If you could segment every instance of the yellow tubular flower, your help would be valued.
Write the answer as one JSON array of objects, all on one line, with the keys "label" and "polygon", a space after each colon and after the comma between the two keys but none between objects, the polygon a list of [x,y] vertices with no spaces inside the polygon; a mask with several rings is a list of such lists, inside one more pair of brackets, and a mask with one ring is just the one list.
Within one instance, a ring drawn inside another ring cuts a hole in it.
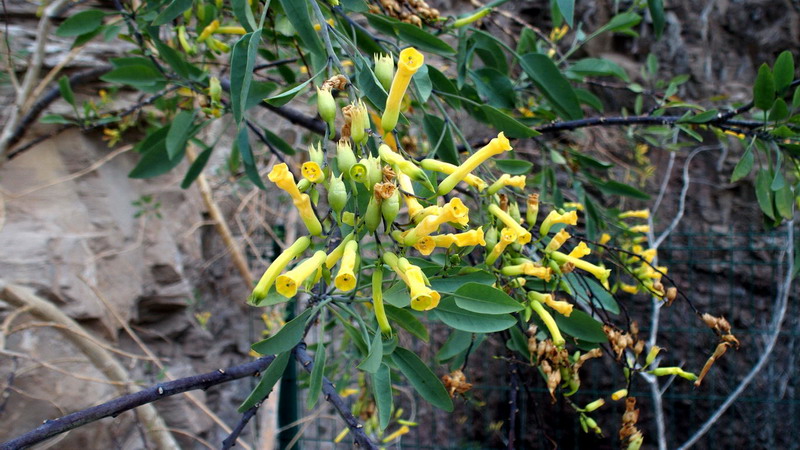
[{"label": "yellow tubular flower", "polygon": [[[420,162],[420,164],[424,169],[443,173],[449,175],[455,172],[458,168],[458,166],[442,161],[431,159],[425,159]],[[487,185],[485,181],[473,174],[468,174],[464,177],[463,181],[469,185],[481,191],[485,189]]]},{"label": "yellow tubular flower", "polygon": [[419,70],[424,63],[424,55],[411,46],[401,51],[399,55],[397,70],[391,85],[384,110],[381,120],[382,127],[385,134],[389,134],[395,127],[399,118],[400,106],[412,76]]},{"label": "yellow tubular flower", "polygon": [[504,266],[501,270],[501,274],[508,276],[515,276],[522,275],[533,276],[542,279],[547,282],[549,282],[552,276],[552,269],[548,267],[544,267],[530,262],[526,262],[521,264]]},{"label": "yellow tubular flower", "polygon": [[630,232],[639,233],[647,233],[651,230],[650,229],[649,225],[639,225],[631,227],[628,229]]},{"label": "yellow tubular flower", "polygon": [[629,210],[622,213],[617,216],[622,219],[629,218],[635,218],[648,219],[650,216],[650,212],[647,208],[642,210]]},{"label": "yellow tubular flower", "polygon": [[439,305],[440,295],[437,291],[432,290],[427,286],[426,279],[420,268],[409,263],[407,259],[403,258],[399,258],[398,263],[398,269],[405,273],[405,280],[408,286],[412,309],[419,311],[426,311],[434,308]]},{"label": "yellow tubular flower", "polygon": [[583,242],[581,242],[567,255],[576,258],[581,258],[590,254],[591,254],[591,249]]},{"label": "yellow tubular flower", "polygon": [[549,213],[540,226],[540,235],[544,236],[548,234],[553,224],[561,224],[576,225],[578,220],[577,211],[571,211],[561,214],[554,210]]},{"label": "yellow tubular flower", "polygon": [[500,236],[500,240],[494,247],[486,259],[486,264],[491,266],[503,252],[507,246],[514,242],[518,239],[518,233],[512,228],[506,227],[501,230]]},{"label": "yellow tubular flower", "polygon": [[560,265],[569,262],[573,264],[577,268],[581,269],[590,273],[596,277],[602,283],[604,287],[608,288],[608,281],[611,271],[610,269],[606,269],[578,258],[556,251],[550,253],[550,257]]},{"label": "yellow tubular flower", "polygon": [[526,220],[528,224],[528,228],[531,229],[535,224],[538,216],[539,206],[539,193],[535,193],[528,196],[527,201]]},{"label": "yellow tubular flower", "polygon": [[429,186],[430,182],[422,169],[410,161],[406,160],[403,156],[393,150],[386,144],[379,145],[379,154],[382,160],[388,164],[395,167],[398,171],[407,175],[412,179]]},{"label": "yellow tubular flower", "polygon": [[352,232],[343,238],[339,245],[335,248],[328,254],[326,258],[325,265],[327,269],[331,270],[342,257],[347,243],[355,238],[354,232]]},{"label": "yellow tubular flower", "polygon": [[309,277],[314,274],[324,262],[327,256],[324,251],[317,251],[312,257],[307,259],[293,269],[278,277],[276,281],[276,288],[277,292],[285,297],[290,298],[296,295],[298,287]]},{"label": "yellow tubular flower", "polygon": [[387,318],[383,301],[383,295],[382,291],[383,287],[383,274],[382,265],[378,264],[372,275],[372,285],[373,307],[379,327],[384,335],[388,336],[392,336],[392,329]]},{"label": "yellow tubular flower", "polygon": [[316,216],[311,204],[310,196],[306,194],[301,194],[299,198],[295,199],[293,203],[298,210],[301,218],[311,235],[318,236],[322,235],[322,228],[321,224]]},{"label": "yellow tubular flower", "polygon": [[430,255],[437,246],[435,240],[430,236],[425,236],[420,239],[415,243],[413,247],[423,255]]},{"label": "yellow tubular flower", "polygon": [[551,336],[554,345],[559,348],[564,347],[565,341],[555,321],[550,313],[546,310],[539,301],[531,301],[530,304],[531,308],[535,311],[547,328]]},{"label": "yellow tubular flower", "polygon": [[220,26],[214,31],[218,34],[233,34],[242,35],[246,34],[246,30],[240,26]]},{"label": "yellow tubular flower", "polygon": [[[461,247],[475,246],[476,245],[486,246],[483,228],[479,227],[480,228],[457,234],[452,234],[446,235],[452,238],[456,246]],[[439,246],[438,241],[436,246]]]},{"label": "yellow tubular flower", "polygon": [[607,233],[603,233],[600,238],[598,242],[600,243],[598,244],[604,245],[608,243],[611,239],[611,236]]},{"label": "yellow tubular flower", "polygon": [[561,230],[555,235],[551,238],[548,244],[545,249],[545,252],[548,253],[559,249],[571,236],[569,233],[564,230]]},{"label": "yellow tubular flower", "polygon": [[439,215],[433,215],[425,217],[420,223],[405,236],[404,244],[408,246],[412,246],[421,238],[429,235],[437,230],[443,224],[449,222],[463,222],[463,218],[468,217],[469,210],[459,198],[454,198],[443,207]]},{"label": "yellow tubular flower", "polygon": [[283,251],[270,265],[264,273],[249,298],[249,302],[257,306],[260,300],[263,300],[267,295],[270,289],[279,275],[288,264],[292,260],[304,252],[310,244],[311,240],[307,235],[299,238],[290,246]]},{"label": "yellow tubular flower", "polygon": [[319,183],[324,179],[324,175],[322,170],[318,163],[313,161],[309,161],[302,164],[301,170],[303,177],[313,183]]},{"label": "yellow tubular flower", "polygon": [[470,156],[467,160],[457,167],[457,170],[449,175],[440,183],[437,191],[437,195],[442,196],[448,193],[473,170],[487,159],[512,149],[510,143],[501,131],[497,137],[491,140],[490,143]]},{"label": "yellow tubular flower", "polygon": [[524,189],[526,181],[525,176],[512,176],[508,174],[503,174],[499,179],[490,186],[488,190],[488,194],[492,195],[496,193],[502,188],[507,186],[511,186],[516,187],[520,189]]},{"label": "yellow tubular flower", "polygon": [[396,431],[392,433],[385,437],[382,441],[382,443],[387,443],[392,441],[406,434],[410,431],[410,429],[407,425],[403,425]]},{"label": "yellow tubular flower", "polygon": [[493,204],[489,206],[489,212],[499,219],[508,227],[513,229],[517,235],[517,243],[523,245],[529,243],[531,240],[531,233],[524,228],[506,212],[502,210],[499,206]]},{"label": "yellow tubular flower", "polygon": [[569,317],[573,309],[573,305],[565,301],[561,301],[555,300],[551,294],[544,294],[530,290],[527,295],[530,300],[544,303],[564,316]]},{"label": "yellow tubular flower", "polygon": [[643,259],[649,263],[652,263],[657,253],[656,249],[651,248],[651,249],[646,250],[641,252],[637,252]]},{"label": "yellow tubular flower", "polygon": [[401,173],[397,173],[397,180],[401,190],[411,195],[403,195],[406,204],[408,209],[408,215],[411,220],[425,208],[420,204],[417,198],[413,196],[414,192],[412,182],[408,175]]},{"label": "yellow tubular flower", "polygon": [[629,394],[628,393],[627,389],[620,389],[611,394],[611,396],[612,400],[617,401],[627,396]]},{"label": "yellow tubular flower", "polygon": [[287,192],[291,196],[294,201],[300,198],[301,194],[295,183],[294,176],[289,170],[287,164],[283,163],[276,164],[268,175],[268,179],[275,184],[281,189]]},{"label": "yellow tubular flower", "polygon": [[354,273],[358,244],[355,240],[351,240],[346,243],[343,254],[339,271],[334,281],[336,288],[343,292],[347,292],[352,290],[356,287],[357,279]]},{"label": "yellow tubular flower", "polygon": [[620,283],[619,288],[624,292],[631,294],[635,294],[639,292],[639,286],[637,285],[631,285],[624,283]]}]

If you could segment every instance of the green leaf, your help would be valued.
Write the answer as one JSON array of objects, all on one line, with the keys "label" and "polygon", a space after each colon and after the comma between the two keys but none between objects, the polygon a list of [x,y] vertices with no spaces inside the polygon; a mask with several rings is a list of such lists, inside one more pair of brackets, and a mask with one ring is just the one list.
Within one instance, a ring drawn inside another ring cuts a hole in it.
[{"label": "green leaf", "polygon": [[290,156],[295,154],[296,152],[294,148],[284,140],[280,137],[266,128],[262,128],[266,140],[279,151]]},{"label": "green leaf", "polygon": [[290,89],[284,91],[278,94],[268,98],[264,99],[264,101],[274,106],[281,106],[287,103],[305,88],[310,82],[318,77],[327,67],[324,67],[312,77],[305,81]]},{"label": "green leaf", "polygon": [[775,219],[775,213],[773,208],[772,191],[770,188],[772,177],[767,169],[760,169],[756,175],[755,186],[757,201],[763,213],[771,219]]},{"label": "green leaf", "polygon": [[776,92],[780,93],[789,87],[794,78],[795,66],[793,56],[791,52],[787,50],[782,52],[778,57],[775,62],[773,69],[775,88]]},{"label": "green leaf", "polygon": [[556,2],[560,13],[570,28],[573,28],[574,8],[575,4],[575,0],[557,0]]},{"label": "green leaf", "polygon": [[306,309],[305,311],[287,323],[274,335],[266,339],[253,344],[251,348],[260,354],[264,355],[277,354],[289,351],[301,341],[304,335],[306,322],[314,309]]},{"label": "green leaf", "polygon": [[195,115],[193,111],[182,110],[174,117],[165,141],[168,155],[170,159],[174,158],[185,149],[186,143],[191,136],[192,127]]},{"label": "green leaf", "polygon": [[160,26],[169,23],[180,15],[192,6],[193,2],[192,0],[172,0],[151,23],[152,26]]},{"label": "green leaf", "polygon": [[346,11],[356,12],[361,13],[368,12],[369,8],[365,1],[366,0],[341,0],[342,7]]},{"label": "green leaf", "polygon": [[640,15],[632,12],[624,12],[614,17],[606,24],[595,32],[591,34],[591,37],[586,39],[588,40],[592,37],[596,36],[605,32],[625,31],[640,23],[642,18]]},{"label": "green leaf", "polygon": [[[407,310],[393,306],[389,304],[384,304],[387,316],[391,321],[423,341],[428,342],[429,336],[427,328],[412,313]],[[401,281],[398,285],[405,285]]]},{"label": "green leaf", "polygon": [[385,106],[387,98],[387,94],[376,78],[368,63],[364,60],[359,58],[355,60],[358,68],[358,72],[355,77],[356,85],[364,94],[367,98],[377,109],[382,110]]},{"label": "green leaf", "polygon": [[251,83],[247,99],[244,106],[245,111],[253,107],[258,105],[278,87],[278,84],[273,82],[266,82],[253,80]]},{"label": "green leaf", "polygon": [[317,402],[320,396],[323,381],[325,365],[326,365],[326,356],[324,344],[320,341],[317,345],[314,361],[314,365],[311,373],[306,405],[309,410],[313,409]]},{"label": "green leaf", "polygon": [[416,354],[402,347],[397,347],[392,355],[392,359],[414,388],[420,395],[424,399],[432,405],[447,412],[452,412],[453,408],[453,403],[447,391],[440,380],[431,370],[428,366],[424,364]]},{"label": "green leaf", "polygon": [[189,168],[181,184],[181,189],[188,189],[197,177],[201,174],[209,159],[213,150],[213,147],[208,147],[201,152]]},{"label": "green leaf", "polygon": [[456,290],[453,296],[458,307],[471,312],[482,314],[494,315],[511,313],[520,311],[524,309],[522,305],[504,292],[496,288],[487,285],[476,283],[467,283]]},{"label": "green leaf", "polygon": [[261,379],[258,384],[245,401],[238,408],[238,413],[243,413],[258,403],[262,402],[272,390],[273,387],[282,376],[290,360],[291,352],[287,351],[277,356],[269,365],[262,375]]},{"label": "green leaf", "polygon": [[127,84],[135,87],[150,86],[154,85],[159,82],[165,81],[161,73],[150,65],[140,64],[133,64],[118,67],[100,77],[101,80],[113,83]]},{"label": "green leaf", "polygon": [[596,184],[598,188],[606,194],[624,196],[644,200],[648,200],[651,196],[629,185],[618,182],[613,180],[609,180],[601,184]]},{"label": "green leaf", "polygon": [[441,95],[442,99],[455,108],[460,108],[462,102],[456,96],[461,95],[453,82],[439,70],[433,66],[428,66],[428,75],[434,90],[440,92],[451,95]]},{"label": "green leaf", "polygon": [[455,329],[476,333],[487,333],[501,331],[513,326],[516,321],[511,315],[506,314],[490,315],[480,314],[465,310],[457,306],[454,298],[449,296],[442,299],[437,308],[433,310],[434,315],[447,325]]},{"label": "green leaf", "polygon": [[195,81],[199,81],[205,78],[206,74],[199,68],[187,62],[181,54],[174,49],[165,44],[159,40],[153,38],[153,43],[155,44],[160,56],[178,76]]},{"label": "green leaf", "polygon": [[491,105],[500,108],[513,109],[515,105],[516,95],[512,84],[508,77],[496,70],[490,67],[485,67],[468,73],[473,81],[478,92]]},{"label": "green leaf", "polygon": [[441,293],[453,293],[464,284],[470,282],[478,283],[486,285],[493,285],[496,281],[495,276],[483,270],[479,270],[468,273],[457,275],[452,277],[432,278],[430,279],[431,285],[431,289],[435,290]]},{"label": "green leaf", "polygon": [[235,44],[231,53],[230,62],[230,91],[231,107],[236,123],[240,123],[244,117],[245,107],[248,101],[250,88],[253,77],[253,67],[258,46],[261,39],[260,31],[244,34]]},{"label": "green leaf", "polygon": [[395,25],[398,21],[387,16],[375,14],[368,13],[363,15],[368,19],[369,25],[382,34],[393,37],[397,35]]},{"label": "green leaf", "polygon": [[61,115],[55,114],[48,114],[43,116],[39,120],[39,122],[45,124],[71,124],[74,122]]},{"label": "green leaf", "polygon": [[232,0],[231,2],[233,13],[237,20],[248,33],[253,31],[257,28],[257,24],[253,15],[252,10],[247,0]]},{"label": "green leaf", "polygon": [[614,76],[619,78],[626,82],[630,80],[629,76],[621,66],[607,59],[595,58],[586,58],[578,61],[569,67],[569,71],[578,75],[585,76]]},{"label": "green leaf", "polygon": [[753,88],[753,99],[755,107],[766,111],[770,109],[774,101],[775,95],[775,83],[772,72],[767,64],[763,63],[760,67]]},{"label": "green leaf", "polygon": [[788,220],[792,219],[793,215],[794,195],[791,187],[788,183],[774,193],[775,199],[775,210],[779,215]]},{"label": "green leaf", "polygon": [[71,87],[69,78],[66,76],[62,76],[58,81],[60,93],[63,99],[75,108],[75,100],[73,91]]},{"label": "green leaf", "polygon": [[568,81],[563,76],[552,60],[545,55],[536,53],[530,53],[520,57],[520,63],[522,68],[541,92],[549,101],[560,116],[569,120],[576,120],[582,118],[583,114],[576,95]]},{"label": "green leaf", "polygon": [[153,132],[148,136],[137,146],[137,150],[142,153],[142,157],[134,168],[129,174],[129,178],[150,178],[167,173],[180,163],[183,158],[169,158],[166,146],[166,137],[169,131],[169,124]]},{"label": "green leaf", "polygon": [[319,37],[313,26],[309,13],[307,1],[289,0],[279,0],[289,20],[295,29],[300,40],[303,44],[304,49],[315,54],[321,58],[325,58],[326,54]]},{"label": "green leaf", "polygon": [[457,53],[452,47],[442,40],[414,25],[406,23],[398,22],[393,25],[398,34],[400,40],[412,46],[416,47],[420,51],[433,53],[445,56]]},{"label": "green leaf", "polygon": [[448,124],[440,117],[429,114],[425,114],[423,118],[423,129],[427,137],[428,142],[434,147],[430,150],[437,155],[438,159],[455,165],[459,164],[457,152],[453,138]]},{"label": "green leaf", "polygon": [[557,313],[553,315],[560,330],[564,333],[581,340],[594,343],[598,343],[607,342],[607,337],[603,331],[602,323],[596,320],[582,311],[578,310],[573,310],[570,316],[566,317]]},{"label": "green leaf", "polygon": [[446,361],[454,357],[468,349],[473,340],[473,334],[459,330],[453,330],[447,340],[438,351],[436,355],[436,359],[441,362]]},{"label": "green leaf", "polygon": [[383,344],[381,338],[381,331],[376,332],[370,348],[369,355],[356,367],[359,369],[371,373],[376,373],[381,365],[383,354]]},{"label": "green leaf", "polygon": [[432,92],[432,83],[428,74],[428,65],[423,65],[412,77],[419,96],[420,103],[425,104],[429,98]]},{"label": "green leaf", "polygon": [[578,99],[581,103],[589,106],[601,113],[604,111],[603,104],[601,100],[595,95],[586,89],[576,88],[574,90]]},{"label": "green leaf", "polygon": [[475,42],[475,52],[484,63],[484,67],[489,67],[494,69],[503,76],[508,76],[508,63],[506,59],[506,54],[503,47],[495,36],[479,29],[474,29],[471,37]]},{"label": "green leaf", "polygon": [[717,109],[712,109],[695,115],[680,119],[677,123],[689,123],[702,124],[717,118],[719,113]]},{"label": "green leaf", "polygon": [[741,158],[736,165],[733,171],[730,182],[733,183],[743,178],[748,175],[751,171],[754,163],[753,146],[749,145]]},{"label": "green leaf", "polygon": [[592,278],[572,273],[565,276],[565,280],[572,291],[572,296],[579,302],[598,308],[602,308],[611,313],[616,314],[620,314],[620,309],[618,304],[614,297]]},{"label": "green leaf", "polygon": [[256,166],[255,161],[249,141],[248,129],[246,125],[241,125],[235,141],[234,142],[234,147],[241,155],[247,177],[258,187],[263,190],[266,190],[260,175]]},{"label": "green leaf", "polygon": [[798,86],[795,90],[794,95],[793,93],[792,105],[793,109],[797,109],[800,108],[800,86]]},{"label": "green leaf", "polygon": [[494,160],[498,170],[511,175],[525,175],[530,174],[534,164],[528,161],[512,159],[507,159],[503,160]]},{"label": "green leaf", "polygon": [[106,15],[104,11],[93,9],[80,12],[66,19],[55,31],[55,35],[61,37],[69,37],[78,36],[90,33],[100,28]]},{"label": "green leaf", "polygon": [[531,360],[531,355],[528,349],[528,339],[522,332],[518,327],[513,327],[509,329],[511,338],[506,342],[506,347],[513,351],[517,352],[525,358],[525,360]]},{"label": "green leaf", "polygon": [[647,0],[648,8],[650,12],[653,23],[655,34],[657,40],[661,38],[665,24],[665,18],[664,11],[663,0]]},{"label": "green leaf", "polygon": [[538,136],[540,133],[515,119],[496,108],[490,105],[485,104],[480,107],[482,111],[496,129],[505,133],[508,138],[526,138]]},{"label": "green leaf", "polygon": [[379,423],[380,429],[383,430],[388,426],[391,417],[393,402],[391,379],[391,372],[389,368],[386,364],[381,364],[380,368],[372,377],[373,394],[378,411]]},{"label": "green leaf", "polygon": [[782,120],[789,116],[789,112],[788,107],[785,101],[781,98],[777,98],[769,111],[768,120],[774,122]]}]

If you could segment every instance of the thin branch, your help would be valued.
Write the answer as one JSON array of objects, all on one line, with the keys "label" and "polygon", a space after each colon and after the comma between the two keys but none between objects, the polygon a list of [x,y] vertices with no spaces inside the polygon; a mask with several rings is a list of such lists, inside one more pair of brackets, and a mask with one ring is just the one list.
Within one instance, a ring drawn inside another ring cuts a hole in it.
[{"label": "thin branch", "polygon": [[[327,401],[333,405],[339,415],[346,423],[355,440],[355,445],[366,449],[375,450],[379,449],[366,434],[362,425],[352,414],[349,407],[345,404],[344,400],[338,393],[332,382],[327,377],[323,377],[323,382],[322,391]],[[302,341],[295,349],[295,354],[297,361],[301,363],[305,370],[310,373],[313,369],[313,360],[306,350],[306,344]]]},{"label": "thin branch", "polygon": [[[681,119],[685,119],[684,115],[653,116],[646,115],[642,116],[626,116],[596,117],[560,122],[556,122],[533,128],[540,133],[551,133],[563,131],[569,131],[581,128],[599,126],[643,125],[677,125]],[[764,122],[723,119],[723,115],[721,112],[718,117],[708,122],[703,123],[706,125],[725,125],[732,126],[744,129],[755,129],[763,126]],[[692,125],[690,122],[685,125]]]},{"label": "thin branch", "polygon": [[108,417],[115,417],[124,412],[143,405],[149,404],[158,400],[192,390],[201,389],[205,390],[213,386],[249,376],[253,376],[265,370],[274,359],[274,356],[267,356],[251,362],[228,368],[158,384],[149,388],[130,395],[122,396],[108,402],[52,420],[47,420],[40,426],[33,430],[7,442],[0,444],[0,450],[20,449],[43,441],[49,438],[89,423]]},{"label": "thin branch", "polygon": [[260,406],[260,403],[258,403],[243,413],[242,417],[241,417],[239,422],[233,430],[229,435],[222,443],[222,450],[227,450],[231,448],[235,445],[236,441],[241,433],[248,423],[255,415],[257,411]]}]

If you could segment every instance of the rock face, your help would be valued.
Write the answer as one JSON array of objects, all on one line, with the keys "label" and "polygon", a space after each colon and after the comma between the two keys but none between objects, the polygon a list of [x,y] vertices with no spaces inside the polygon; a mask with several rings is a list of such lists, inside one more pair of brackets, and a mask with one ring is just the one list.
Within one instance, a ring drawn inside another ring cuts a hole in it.
[{"label": "rock face", "polygon": [[[202,218],[202,204],[194,191],[179,189],[179,173],[145,181],[129,179],[127,175],[137,161],[133,151],[121,153],[87,174],[71,177],[112,153],[98,138],[70,131],[43,144],[0,168],[0,177],[5,209],[5,223],[0,232],[0,276],[8,282],[31,286],[102,341],[140,355],[142,350],[130,345],[111,309],[125,322],[149,328],[146,340],[156,331],[162,340],[171,340],[190,330],[196,336],[206,334],[186,311],[195,298],[187,278],[187,263],[201,259],[200,232],[186,233]],[[57,330],[37,323],[23,313],[9,325],[5,348],[31,358],[0,356],[0,378],[7,381],[13,372],[13,380],[0,409],[0,441],[36,426],[44,419],[59,416],[109,399],[118,393]],[[114,421],[95,424],[69,433],[59,445],[65,448],[112,448],[123,442],[140,442],[131,423],[133,415],[125,414]],[[167,422],[196,433],[208,424],[206,418],[198,418],[192,424],[182,423],[196,416],[169,402],[161,407],[173,418]],[[141,362],[125,358],[133,379],[147,383],[154,380]],[[170,370],[184,375],[197,371],[182,355],[169,363]],[[11,311],[7,304],[0,302],[0,313],[6,317]],[[101,300],[90,286],[94,286],[105,300]]]}]

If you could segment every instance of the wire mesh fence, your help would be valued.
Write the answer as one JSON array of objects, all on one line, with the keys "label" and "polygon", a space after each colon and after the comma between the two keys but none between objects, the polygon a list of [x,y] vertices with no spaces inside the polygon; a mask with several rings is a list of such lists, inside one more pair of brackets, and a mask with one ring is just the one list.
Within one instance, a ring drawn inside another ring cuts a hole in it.
[{"label": "wire mesh fence", "polygon": [[[700,311],[728,318],[742,347],[737,351],[731,350],[716,363],[700,388],[682,379],[672,380],[660,379],[668,449],[684,443],[726,399],[762,355],[766,341],[775,331],[773,319],[776,313],[778,288],[786,274],[786,262],[780,258],[787,246],[785,229],[765,233],[755,224],[751,230],[731,229],[716,232],[676,231],[663,243],[659,251],[660,263],[669,266],[669,274]],[[464,399],[457,401],[454,413],[439,412],[417,398],[410,387],[399,386],[399,403],[405,418],[418,424],[401,438],[386,445],[390,448],[425,449],[479,449],[506,448],[510,434],[511,403],[519,409],[514,427],[515,448],[614,448],[620,447],[617,435],[624,404],[608,400],[611,393],[623,387],[622,368],[607,359],[589,361],[581,371],[582,389],[570,400],[581,406],[603,396],[608,403],[593,415],[604,432],[603,437],[582,433],[575,410],[561,399],[554,403],[540,376],[532,370],[519,371],[519,391],[512,401],[511,365],[496,355],[505,355],[505,341],[499,336],[490,336],[472,352],[465,373],[474,386]],[[796,347],[800,329],[800,307],[797,303],[799,289],[794,285],[789,295],[788,309],[774,351],[763,369],[715,426],[698,443],[696,448],[719,449],[748,448],[800,448],[791,431],[800,428]],[[697,374],[717,344],[717,338],[698,318],[686,302],[679,301],[661,311],[658,333],[658,343],[666,348],[663,365],[679,365]],[[305,449],[351,448],[353,444],[347,437],[337,444],[333,441],[344,425],[323,406],[314,411],[301,411],[303,433],[298,445]],[[656,430],[650,388],[640,378],[633,379],[631,395],[637,397],[641,412],[639,425],[645,435],[645,448],[655,448]],[[430,343],[416,341],[411,347],[422,359],[432,360],[449,335],[445,328],[432,323]],[[648,318],[653,310],[649,300],[639,296],[620,299],[633,317]],[[650,332],[651,324],[639,322],[642,335]]]}]

